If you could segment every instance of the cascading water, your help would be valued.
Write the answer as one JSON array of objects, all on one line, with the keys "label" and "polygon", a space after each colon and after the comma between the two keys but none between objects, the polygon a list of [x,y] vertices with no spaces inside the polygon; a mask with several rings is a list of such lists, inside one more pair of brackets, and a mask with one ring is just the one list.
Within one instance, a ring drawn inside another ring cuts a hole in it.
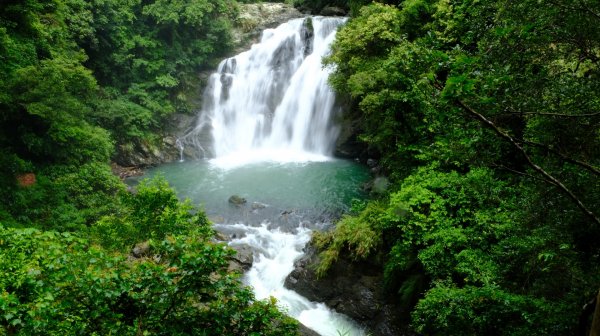
[{"label": "cascading water", "polygon": [[273,161],[297,162],[325,160],[331,152],[339,131],[331,119],[337,111],[334,104],[336,97],[326,82],[330,71],[322,66],[321,60],[328,52],[338,26],[345,22],[344,18],[313,17],[305,19],[296,19],[281,25],[275,29],[264,30],[260,43],[254,44],[250,50],[221,62],[216,73],[211,75],[204,97],[204,103],[196,129],[181,140],[225,164],[242,165],[250,162]]},{"label": "cascading water", "polygon": [[[329,70],[321,65],[322,57],[328,53],[337,28],[346,21],[342,18],[313,17],[293,20],[272,29],[265,30],[260,42],[247,51],[221,62],[216,73],[211,75],[204,97],[204,103],[196,129],[180,139],[180,143],[198,149],[199,157],[210,157],[210,170],[219,169],[219,184],[214,193],[224,187],[223,179],[235,179],[237,174],[243,174],[247,166],[260,162],[297,163],[328,161],[339,132],[332,119],[336,113],[334,93],[327,83]],[[258,299],[275,296],[289,314],[322,335],[362,335],[363,331],[354,323],[345,317],[330,310],[323,304],[314,303],[284,287],[284,279],[293,269],[293,262],[302,255],[302,248],[309,241],[310,231],[306,226],[307,218],[299,218],[292,228],[282,226],[273,218],[265,218],[260,226],[250,222],[226,224],[216,224],[217,229],[225,233],[235,232],[231,244],[245,244],[254,249],[255,261],[243,280],[253,288]],[[280,193],[289,192],[280,185]],[[236,186],[250,182],[244,179]],[[260,194],[267,199],[267,192]],[[264,166],[268,170],[274,167]],[[278,171],[287,171],[288,167]]]}]

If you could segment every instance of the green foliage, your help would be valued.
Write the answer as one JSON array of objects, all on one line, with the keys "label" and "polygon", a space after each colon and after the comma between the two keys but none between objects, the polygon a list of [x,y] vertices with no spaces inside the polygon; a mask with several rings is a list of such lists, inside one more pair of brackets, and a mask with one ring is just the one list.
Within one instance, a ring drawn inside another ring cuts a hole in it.
[{"label": "green foliage", "polygon": [[[413,319],[416,323],[416,329],[423,333],[434,334],[489,335],[533,335],[568,334],[569,330],[562,325],[560,319],[569,310],[566,306],[557,305],[547,300],[541,299],[534,299],[521,295],[509,293],[496,286],[488,285],[481,287],[467,286],[463,288],[457,288],[441,282],[436,284],[417,305],[413,314]],[[569,318],[576,319],[576,314],[569,312]]]},{"label": "green foliage", "polygon": [[182,235],[190,231],[198,232],[205,236],[210,236],[214,233],[210,223],[202,211],[193,213],[193,208],[189,200],[180,203],[175,193],[163,178],[153,178],[155,179],[142,181],[134,193],[122,193],[120,197],[122,205],[118,213],[101,218],[92,228],[92,235],[98,239],[103,246],[124,250],[129,249],[134,243],[149,240],[162,240],[169,234]]},{"label": "green foliage", "polygon": [[151,110],[133,102],[116,94],[104,99],[98,99],[94,105],[94,108],[89,117],[92,122],[103,126],[106,130],[110,132],[111,136],[117,143],[121,145],[129,143],[135,139],[145,139],[149,138],[148,130],[157,128],[158,126],[155,121]]},{"label": "green foliage", "polygon": [[315,232],[312,243],[319,249],[324,250],[320,255],[321,259],[317,269],[317,276],[324,276],[332,264],[338,260],[340,253],[350,252],[350,257],[355,260],[366,259],[379,248],[382,243],[380,224],[381,212],[381,207],[375,203],[369,203],[363,211],[357,216],[345,216],[338,222],[334,231],[326,232]]},{"label": "green foliage", "polygon": [[0,332],[17,335],[41,335],[108,334],[131,335],[136,334],[181,335],[197,334],[206,335],[251,335],[257,333],[268,335],[295,335],[296,323],[279,312],[274,301],[255,301],[249,289],[243,288],[235,277],[226,273],[226,260],[233,252],[220,244],[210,243],[204,234],[191,231],[189,236],[170,236],[152,243],[151,248],[155,257],[129,261],[124,255],[114,254],[92,244],[75,234],[37,231],[32,229],[7,229],[0,226],[0,314]]},{"label": "green foliage", "polygon": [[114,144],[107,138],[108,134],[96,127],[109,129],[113,138],[119,145],[134,144],[153,140],[152,133],[160,132],[163,119],[176,111],[183,112],[190,111],[192,103],[197,98],[198,72],[231,47],[231,22],[237,14],[235,2],[231,0],[183,2],[177,1],[110,1],[53,0],[49,1],[9,1],[0,6],[0,101],[0,105],[5,112],[0,119],[1,141],[3,147],[8,146],[23,159],[48,162],[53,160],[63,162],[67,158],[76,164],[89,160],[106,161],[113,153]]},{"label": "green foliage", "polygon": [[[521,222],[526,212],[517,206],[521,193],[510,188],[508,184],[495,178],[492,170],[479,168],[464,174],[454,171],[444,172],[435,166],[419,169],[404,180],[397,192],[393,192],[386,203],[370,202],[360,214],[343,218],[332,232],[315,234],[313,242],[321,251],[317,272],[322,276],[341,254],[363,259],[387,252],[383,266],[387,290],[395,294],[398,302],[407,306],[417,304],[412,314],[415,325],[419,332],[455,334],[528,334],[567,333],[576,319],[576,310],[571,309],[569,314],[559,313],[578,300],[578,294],[568,286],[579,288],[586,282],[597,278],[597,274],[585,274],[585,269],[576,260],[571,238],[564,232],[552,232],[552,224],[526,226]],[[499,333],[499,326],[514,319],[505,333]],[[565,273],[578,274],[578,280],[560,275]],[[423,290],[426,297],[418,299]]]},{"label": "green foliage", "polygon": [[[510,232],[508,228],[512,226],[510,203],[506,203],[504,199],[511,192],[501,183],[494,180],[489,171],[483,170],[475,170],[461,176],[455,172],[443,173],[434,170],[422,169],[405,179],[399,191],[391,195],[387,214],[389,223],[387,229],[401,233],[397,243],[404,245],[397,250],[409,258],[415,254],[430,277],[437,279],[446,279],[459,278],[468,283],[488,284],[496,282],[495,276],[497,275],[495,261],[489,260],[490,244],[503,238]],[[402,255],[398,254],[393,256],[395,263],[386,265],[386,271],[389,276],[396,272],[403,272],[409,261],[398,262]]]},{"label": "green foliage", "polygon": [[[132,146],[159,138],[161,121],[172,112],[189,110],[197,88],[197,73],[231,46],[230,22],[236,15],[236,3],[231,0],[182,2],[178,1],[50,0],[8,1],[0,3],[0,197],[4,200],[0,206],[0,335],[296,335],[297,322],[281,313],[275,300],[257,301],[249,289],[242,286],[237,275],[227,273],[228,260],[235,252],[214,240],[213,230],[204,213],[193,208],[189,201],[181,202],[163,179],[143,182],[134,195],[125,191],[125,185],[112,174],[108,163],[116,148]],[[144,243],[149,252],[138,259],[128,254],[136,243]]]},{"label": "green foliage", "polygon": [[[80,228],[71,234],[25,228],[10,228],[0,225],[0,332],[16,335],[133,334],[178,335],[297,335],[297,322],[281,313],[275,300],[256,301],[250,289],[241,285],[237,275],[228,273],[228,261],[235,252],[223,244],[214,242],[214,232],[204,212],[194,210],[189,201],[179,202],[174,192],[162,178],[142,182],[134,194],[121,191],[113,203],[98,197],[123,188],[121,183],[109,184],[111,173],[103,170],[105,166],[92,164],[74,172],[52,172],[59,177],[50,182],[42,178],[36,185],[18,191],[26,194],[20,201],[41,202],[46,199],[58,199],[42,194],[52,187],[72,196],[72,203],[59,203],[58,211],[66,217],[56,220],[77,224],[78,216],[85,217],[87,211],[105,215],[87,230]],[[145,242],[146,250],[136,257],[128,255],[134,243]],[[89,184],[77,183],[77,177],[86,177]],[[16,214],[29,215],[27,211],[18,208]],[[38,204],[30,204],[32,209],[41,209]],[[79,205],[81,211],[67,208]],[[108,206],[110,211],[102,213]]]},{"label": "green foliage", "polygon": [[[336,7],[344,9],[349,11],[351,15],[356,16],[359,12],[362,7],[366,5],[375,2],[371,0],[290,0],[294,7],[298,8],[304,11],[308,11],[314,14],[318,14],[326,7]],[[396,0],[390,0],[386,1],[377,1],[377,3],[397,4],[401,2]]]},{"label": "green foliage", "polygon": [[[595,295],[599,276],[594,265],[598,262],[600,230],[596,220],[582,209],[581,203],[598,218],[600,187],[598,181],[599,115],[598,56],[600,37],[597,30],[587,29],[598,24],[597,1],[567,5],[546,1],[495,1],[411,0],[392,6],[377,4],[367,5],[338,32],[332,53],[325,61],[335,71],[329,80],[337,91],[352,98],[352,117],[360,121],[360,138],[368,145],[370,155],[379,155],[382,168],[392,182],[389,195],[351,217],[344,218],[333,233],[317,236],[317,243],[323,250],[321,272],[343,252],[355,256],[361,246],[353,241],[355,232],[368,232],[379,240],[369,255],[386,254],[383,267],[388,292],[407,309],[412,309],[412,323],[420,333],[446,335],[540,335],[573,333],[584,298]],[[562,184],[561,188],[547,177],[551,176]]]},{"label": "green foliage", "polygon": [[[97,186],[92,179],[106,176],[108,161],[120,152],[157,141],[164,118],[177,110],[186,111],[195,96],[187,93],[197,91],[197,72],[231,46],[230,22],[237,14],[235,1],[227,0],[186,3],[175,1],[157,1],[153,2],[100,0],[96,1],[69,0],[25,1],[4,1],[0,6],[0,104],[0,144],[4,165],[0,172],[2,196],[6,200],[0,207],[0,217],[13,225],[26,225],[63,230],[91,224],[109,209],[114,202],[104,201],[113,197],[117,187]],[[16,177],[24,173],[35,173],[38,182],[33,187],[24,189],[17,186]],[[71,179],[79,183],[80,190],[63,182]],[[88,202],[81,199],[84,190],[91,195]],[[114,184],[114,177],[106,177],[107,184]]]},{"label": "green foliage", "polygon": [[[119,207],[114,195],[125,188],[122,184],[112,173],[106,164],[96,163],[88,163],[77,167],[69,166],[53,166],[40,171],[36,176],[36,183],[28,187],[16,186],[14,174],[10,174],[7,178],[8,188],[4,196],[5,214],[0,213],[0,220],[8,225],[34,227],[63,231],[74,230],[80,230],[107,214],[115,211]],[[31,172],[28,169],[22,172]]]},{"label": "green foliage", "polygon": [[[189,2],[162,1],[144,2],[92,1],[83,11],[91,17],[89,24],[94,34],[78,40],[79,44],[91,58],[85,64],[92,69],[102,85],[115,88],[130,101],[150,110],[153,115],[151,120],[156,123],[166,114],[189,108],[189,101],[177,101],[175,97],[184,97],[197,85],[197,81],[191,75],[210,64],[214,56],[221,54],[231,46],[231,39],[230,35],[231,21],[236,15],[235,2],[228,0],[210,1],[200,0]],[[132,91],[138,90],[145,92],[142,97]]]}]

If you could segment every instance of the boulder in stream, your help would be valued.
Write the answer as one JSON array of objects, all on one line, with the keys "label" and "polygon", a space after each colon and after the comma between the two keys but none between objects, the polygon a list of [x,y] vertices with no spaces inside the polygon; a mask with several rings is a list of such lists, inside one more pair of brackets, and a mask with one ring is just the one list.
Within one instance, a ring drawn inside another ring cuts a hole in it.
[{"label": "boulder in stream", "polygon": [[253,210],[263,209],[267,207],[268,205],[263,203],[257,202],[253,202],[251,206]]},{"label": "boulder in stream", "polygon": [[244,198],[238,195],[232,195],[228,200],[229,203],[235,205],[239,207],[247,203],[247,200]]},{"label": "boulder in stream", "polygon": [[241,245],[234,245],[230,247],[237,252],[230,260],[229,264],[228,271],[233,272],[237,272],[242,273],[249,270],[252,266],[254,260],[252,248],[249,245],[243,244]]}]

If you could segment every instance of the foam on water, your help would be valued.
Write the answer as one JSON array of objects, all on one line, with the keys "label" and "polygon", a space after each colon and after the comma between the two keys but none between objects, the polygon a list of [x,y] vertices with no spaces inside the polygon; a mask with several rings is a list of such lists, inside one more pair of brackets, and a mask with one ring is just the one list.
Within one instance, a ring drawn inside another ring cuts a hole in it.
[{"label": "foam on water", "polygon": [[[346,19],[340,18],[312,17],[292,20],[274,29],[265,30],[260,41],[249,50],[221,62],[217,71],[211,75],[203,97],[203,105],[195,129],[178,140],[178,144],[196,149],[196,158],[210,158],[210,167],[201,173],[211,178],[205,185],[198,182],[195,187],[212,194],[231,193],[227,185],[234,182],[235,193],[244,195],[242,186],[253,183],[252,192],[257,191],[257,201],[267,204],[299,194],[303,198],[311,198],[314,193],[323,193],[337,199],[336,191],[325,183],[311,183],[309,179],[301,180],[299,184],[290,179],[287,164],[329,162],[340,130],[333,120],[340,110],[335,103],[335,94],[327,82],[331,69],[322,66],[321,59],[328,54],[337,29]],[[249,224],[256,210],[248,212],[244,208],[228,209],[229,213],[245,219],[243,224],[221,224],[221,231],[241,231],[241,238],[234,239],[231,244],[246,244],[253,248],[255,256],[253,267],[244,275],[244,281],[253,288],[258,299],[275,297],[289,314],[323,336],[364,335],[363,331],[351,320],[327,308],[324,304],[312,302],[284,286],[285,277],[293,270],[293,263],[303,254],[302,249],[310,239],[310,230],[293,221],[297,218],[286,214],[298,215],[304,202],[297,201],[290,204],[292,210],[279,210],[268,208],[257,212],[270,212],[279,219],[266,222],[259,226]],[[269,173],[268,181],[277,187],[277,197],[267,194],[262,178],[265,172]],[[246,176],[245,172],[256,167],[263,169],[251,176]],[[282,169],[271,169],[270,163],[282,164]]]},{"label": "foam on water", "polygon": [[284,164],[289,163],[324,162],[333,160],[331,157],[320,154],[301,151],[297,151],[286,149],[258,149],[246,152],[241,151],[232,153],[212,159],[209,162],[217,168],[229,170],[243,166],[264,162],[280,163]]},{"label": "foam on water", "polygon": [[241,233],[241,237],[231,241],[229,245],[248,245],[255,251],[253,267],[244,275],[244,282],[254,288],[255,295],[259,300],[271,297],[276,298],[282,307],[291,316],[297,319],[306,326],[325,336],[338,336],[342,334],[350,336],[357,336],[364,335],[364,331],[355,323],[346,317],[331,310],[325,304],[312,302],[295,292],[284,287],[285,278],[294,269],[294,262],[303,255],[302,249],[310,239],[310,230],[301,226],[293,233],[285,233],[277,229],[273,230],[268,229],[266,223],[258,227],[249,227],[243,224],[227,225],[227,230],[236,230]]}]

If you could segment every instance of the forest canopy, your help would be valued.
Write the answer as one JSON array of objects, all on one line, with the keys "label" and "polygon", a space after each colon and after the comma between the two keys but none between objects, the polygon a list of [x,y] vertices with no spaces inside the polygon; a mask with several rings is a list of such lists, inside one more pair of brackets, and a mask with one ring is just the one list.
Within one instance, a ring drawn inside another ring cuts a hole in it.
[{"label": "forest canopy", "polygon": [[599,292],[600,194],[600,38],[600,4],[596,1],[493,1],[409,0],[367,5],[340,30],[326,63],[335,67],[330,81],[338,92],[351,98],[354,117],[360,120],[361,139],[368,144],[370,156],[379,156],[381,166],[392,183],[389,193],[369,203],[341,221],[334,232],[317,235],[315,242],[322,248],[319,272],[323,275],[334,261],[348,255],[355,259],[380,260],[390,295],[410,311],[410,322],[415,330],[424,334],[449,335],[560,335],[584,333],[591,319],[581,308]]},{"label": "forest canopy", "polygon": [[[600,34],[599,0],[414,0],[373,2],[366,0],[293,0],[294,4],[317,13],[327,6],[341,6],[353,16],[339,32],[324,66],[332,66],[331,84],[350,107],[346,117],[354,120],[368,156],[379,160],[379,172],[391,181],[387,191],[355,206],[332,231],[316,235],[313,242],[322,250],[318,272],[323,275],[339,258],[374,261],[384,275],[389,299],[401,305],[408,325],[418,333],[430,335],[550,335],[585,334],[591,316],[581,308],[598,294],[600,279]],[[157,141],[164,121],[174,113],[189,113],[197,97],[199,71],[211,67],[232,48],[231,30],[239,13],[236,0],[5,0],[0,3],[0,199],[0,335],[138,334],[185,335],[295,335],[298,324],[281,313],[275,300],[257,301],[226,268],[232,251],[216,241],[206,214],[185,201],[180,201],[164,180],[145,181],[134,194],[110,171],[110,160]],[[132,255],[134,246],[146,252]]]},{"label": "forest canopy", "polygon": [[179,200],[163,179],[143,182],[133,195],[112,171],[109,163],[114,157],[159,139],[163,122],[172,113],[190,111],[198,90],[198,71],[210,67],[232,47],[231,28],[237,15],[237,3],[232,0],[151,1],[141,0],[9,0],[0,2],[0,219],[0,335],[295,335],[298,323],[284,314],[275,300],[256,301],[250,289],[241,284],[238,273],[228,270],[228,262],[234,252],[224,244],[216,242],[211,225],[203,211]]}]

